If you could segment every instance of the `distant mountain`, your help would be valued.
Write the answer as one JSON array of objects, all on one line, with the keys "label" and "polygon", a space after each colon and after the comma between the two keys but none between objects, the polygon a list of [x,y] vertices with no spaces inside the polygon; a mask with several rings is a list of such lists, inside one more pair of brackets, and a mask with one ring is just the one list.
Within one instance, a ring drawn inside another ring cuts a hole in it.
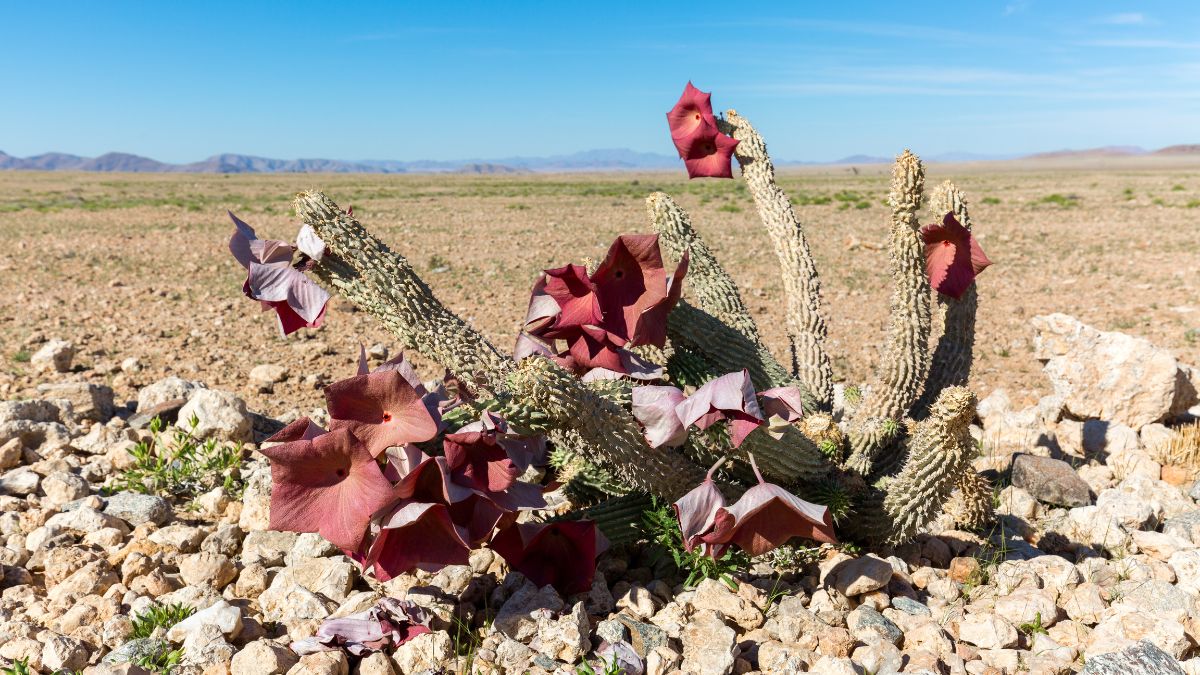
[{"label": "distant mountain", "polygon": [[1180,145],[1174,145],[1162,148],[1153,152],[1154,155],[1179,155],[1200,154],[1200,144],[1184,144]]},{"label": "distant mountain", "polygon": [[[496,159],[469,159],[456,161],[430,160],[405,161],[389,160],[346,161],[323,159],[299,159],[285,160],[230,153],[215,155],[204,160],[185,164],[171,164],[132,154],[114,152],[92,158],[60,153],[47,153],[25,158],[15,157],[0,151],[0,170],[211,173],[437,173],[504,174],[538,172],[641,171],[682,169],[682,162],[675,156],[621,149],[595,149],[568,154],[539,157],[520,156]],[[1022,156],[951,152],[925,158],[932,162],[961,162],[996,161],[1019,158],[1036,159],[1123,157],[1145,155],[1179,155],[1200,154],[1200,144],[1169,146],[1151,153],[1139,147],[1115,146],[1081,150],[1063,150]],[[778,166],[847,165],[891,164],[893,158],[858,154],[830,162],[776,160]]]},{"label": "distant mountain", "polygon": [[1056,151],[1031,154],[1024,157],[1025,159],[1095,158],[1137,156],[1147,154],[1145,149],[1135,146],[1106,146],[1098,148],[1075,150],[1067,149]]}]

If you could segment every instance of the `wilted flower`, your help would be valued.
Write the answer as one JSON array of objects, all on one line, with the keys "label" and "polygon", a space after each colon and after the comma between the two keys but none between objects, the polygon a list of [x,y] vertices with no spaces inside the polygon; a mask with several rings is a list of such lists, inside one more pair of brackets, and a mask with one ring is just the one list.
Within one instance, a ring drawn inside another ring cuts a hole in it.
[{"label": "wilted flower", "polygon": [[592,521],[579,520],[545,523],[515,523],[497,533],[490,547],[503,557],[512,568],[522,573],[537,586],[553,585],[563,597],[588,591],[591,587],[595,572],[595,558],[603,551],[602,538]]},{"label": "wilted flower", "polygon": [[312,637],[292,642],[290,646],[292,650],[301,655],[342,648],[351,654],[357,656],[401,645],[419,635],[431,632],[427,625],[430,618],[427,610],[410,601],[393,598],[383,598],[367,610],[338,618],[325,619]]},{"label": "wilted flower", "polygon": [[382,370],[333,383],[325,391],[328,410],[331,418],[331,429],[350,428],[367,446],[372,456],[379,456],[389,447],[425,441],[434,437],[439,431],[439,422],[419,394],[398,370]]},{"label": "wilted flower", "polygon": [[713,473],[726,461],[722,459],[712,466],[702,483],[672,505],[681,529],[683,544],[687,551],[692,551],[696,546],[704,543],[702,538],[713,530],[718,510],[726,505],[726,500],[713,481]]},{"label": "wilted flower", "polygon": [[789,423],[800,420],[803,415],[803,402],[801,390],[793,385],[768,389],[758,394],[762,401],[762,409],[767,417],[773,417],[777,416]]},{"label": "wilted flower", "polygon": [[931,286],[940,293],[958,299],[963,295],[982,271],[992,264],[970,231],[959,223],[950,211],[944,217],[942,223],[924,226],[921,230],[925,244],[926,267]]},{"label": "wilted flower", "polygon": [[[257,239],[254,229],[229,212],[236,228],[229,242],[229,248],[234,257],[248,272],[243,291],[247,296],[260,301],[264,309],[275,309],[283,334],[287,335],[303,327],[320,327],[330,295],[291,264],[295,249],[285,242]],[[306,248],[312,242],[306,240]]]},{"label": "wilted flower", "polygon": [[717,509],[713,531],[702,538],[704,542],[726,544],[735,544],[752,556],[762,555],[782,545],[795,536],[828,543],[836,543],[831,516],[827,507],[804,501],[781,487],[765,482],[751,455],[750,462],[759,483],[745,492],[741,498],[731,506]]},{"label": "wilted flower", "polygon": [[676,407],[676,411],[684,425],[695,425],[702,430],[723,419],[730,422],[730,436],[733,447],[738,447],[749,433],[764,423],[763,415],[755,397],[754,389],[747,371],[743,370],[727,374],[707,382]]},{"label": "wilted flower", "polygon": [[681,445],[686,441],[688,434],[687,428],[680,419],[677,408],[685,399],[684,392],[673,386],[651,386],[632,387],[631,395],[633,416],[643,425],[646,440],[651,447],[673,447]]},{"label": "wilted flower", "polygon": [[393,501],[393,488],[361,441],[348,429],[342,428],[307,439],[303,438],[261,450],[271,461],[272,487],[270,510],[270,529],[319,533],[336,546],[350,550],[357,549],[363,539],[368,520]]}]

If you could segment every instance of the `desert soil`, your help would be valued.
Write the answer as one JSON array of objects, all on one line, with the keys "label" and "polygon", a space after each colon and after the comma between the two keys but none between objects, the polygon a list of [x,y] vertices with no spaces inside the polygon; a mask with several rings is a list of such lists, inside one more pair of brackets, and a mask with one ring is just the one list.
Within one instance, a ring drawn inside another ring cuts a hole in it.
[{"label": "desert soil", "polygon": [[[352,374],[358,343],[392,345],[389,337],[370,317],[335,299],[323,329],[281,338],[270,315],[240,294],[243,273],[224,247],[232,227],[224,212],[228,208],[256,227],[261,236],[292,239],[298,222],[290,210],[291,195],[300,189],[321,188],[412,262],[440,298],[501,346],[511,344],[537,270],[600,256],[619,233],[648,231],[643,198],[657,188],[674,195],[739,284],[775,353],[783,354],[782,294],[775,257],[741,181],[687,180],[677,173],[642,174],[475,176],[65,174],[0,172],[0,400],[32,395],[39,382],[26,360],[44,339],[70,339],[79,349],[78,368],[116,388],[119,401],[169,373],[202,380],[245,397],[252,409],[275,415],[321,404],[318,383]],[[1200,302],[1196,298],[1200,257],[1200,165],[1113,161],[1103,165],[1061,163],[934,165],[927,170],[929,187],[953,177],[968,194],[977,235],[995,264],[981,278],[974,388],[982,395],[1003,385],[1020,406],[1041,384],[1040,365],[1031,356],[1031,316],[1062,311],[1098,328],[1136,333],[1173,350],[1184,363],[1200,363]],[[851,384],[869,379],[886,323],[889,290],[884,242],[888,218],[886,166],[787,171],[781,180],[805,224],[820,271],[836,373]],[[288,381],[263,394],[247,380],[250,369],[265,362],[289,368]],[[122,373],[117,365],[131,356],[142,362],[139,372]]]}]

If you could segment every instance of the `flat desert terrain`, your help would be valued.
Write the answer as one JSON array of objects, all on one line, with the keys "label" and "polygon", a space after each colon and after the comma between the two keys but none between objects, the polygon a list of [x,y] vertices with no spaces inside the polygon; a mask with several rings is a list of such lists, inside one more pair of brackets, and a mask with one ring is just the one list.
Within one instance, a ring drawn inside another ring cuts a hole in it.
[{"label": "flat desert terrain", "polygon": [[[413,263],[443,301],[500,344],[511,345],[538,270],[602,256],[616,234],[648,230],[643,198],[656,189],[673,194],[740,285],[772,349],[783,355],[782,294],[775,257],[741,181],[688,180],[678,173],[542,175],[206,175],[0,172],[0,400],[33,395],[39,382],[27,358],[46,339],[66,339],[76,344],[78,378],[114,385],[120,400],[131,399],[141,386],[173,373],[241,394],[256,411],[276,416],[321,405],[320,384],[353,374],[359,342],[392,346],[388,335],[368,316],[335,297],[323,328],[280,338],[274,317],[240,294],[243,273],[226,249],[230,208],[266,237],[293,239],[299,223],[289,211],[292,193],[313,187],[323,190]],[[927,187],[952,178],[968,193],[977,236],[995,264],[981,276],[974,389],[983,397],[996,387],[1006,387],[1018,406],[1049,388],[1031,354],[1030,317],[1061,311],[1102,329],[1134,333],[1175,351],[1184,362],[1200,362],[1200,161],[1128,160],[929,165]],[[786,169],[780,179],[805,224],[820,270],[836,373],[850,384],[869,379],[886,324],[889,289],[886,254],[888,166]],[[261,363],[288,367],[288,380],[263,393],[248,381],[248,372]],[[139,360],[141,369],[118,367],[130,357]]]}]

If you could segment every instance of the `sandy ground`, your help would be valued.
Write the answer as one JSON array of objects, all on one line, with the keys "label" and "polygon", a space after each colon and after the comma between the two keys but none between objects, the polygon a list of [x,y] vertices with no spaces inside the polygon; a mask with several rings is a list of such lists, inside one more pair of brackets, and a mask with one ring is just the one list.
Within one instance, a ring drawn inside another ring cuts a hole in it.
[{"label": "sandy ground", "polygon": [[[657,188],[673,194],[740,285],[772,349],[783,354],[782,296],[775,256],[740,181],[688,181],[680,174],[470,176],[65,174],[0,172],[0,399],[31,395],[41,379],[29,368],[28,357],[44,339],[64,338],[77,344],[79,378],[114,384],[120,398],[132,398],[137,388],[171,373],[235,391],[260,412],[277,415],[293,408],[309,409],[322,400],[309,375],[336,379],[353,374],[358,342],[391,344],[388,336],[371,318],[340,301],[332,302],[325,328],[280,338],[272,316],[241,295],[242,272],[224,247],[232,227],[224,212],[230,208],[265,236],[292,239],[299,223],[289,212],[292,193],[320,187],[413,262],[441,299],[499,344],[511,344],[537,270],[602,255],[618,233],[648,231],[643,198]],[[1184,362],[1200,363],[1200,163],[1109,160],[1103,164],[1072,162],[930,166],[928,185],[953,177],[968,194],[978,238],[995,264],[981,276],[975,388],[982,396],[1002,385],[1020,399],[1046,390],[1039,363],[1031,357],[1031,316],[1062,311],[1103,329],[1135,333],[1174,350]],[[886,323],[889,288],[883,244],[888,216],[886,166],[790,170],[780,179],[805,223],[821,275],[835,372],[849,383],[869,379]],[[248,382],[249,369],[266,362],[287,366],[292,376],[268,394]],[[131,356],[142,362],[141,371],[124,375],[116,366]]]}]

